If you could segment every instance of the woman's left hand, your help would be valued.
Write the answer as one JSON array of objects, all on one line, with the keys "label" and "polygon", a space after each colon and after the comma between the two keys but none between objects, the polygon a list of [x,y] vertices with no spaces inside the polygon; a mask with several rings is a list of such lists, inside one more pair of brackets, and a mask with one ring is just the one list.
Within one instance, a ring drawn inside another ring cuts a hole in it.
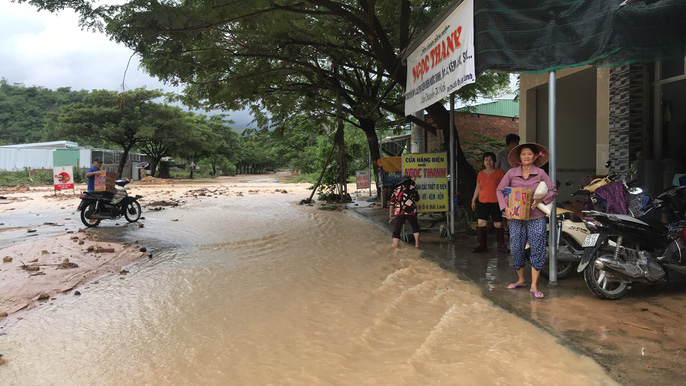
[{"label": "woman's left hand", "polygon": [[542,203],[542,200],[540,199],[534,199],[531,206],[531,209],[536,209],[537,205],[540,203]]}]

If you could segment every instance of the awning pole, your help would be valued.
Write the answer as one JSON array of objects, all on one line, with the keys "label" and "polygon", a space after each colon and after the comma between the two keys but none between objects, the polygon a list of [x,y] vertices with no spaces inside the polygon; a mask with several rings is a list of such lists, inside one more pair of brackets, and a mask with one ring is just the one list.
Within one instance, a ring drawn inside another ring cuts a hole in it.
[{"label": "awning pole", "polygon": [[449,148],[449,170],[451,178],[449,188],[450,234],[451,238],[455,233],[455,187],[457,182],[457,178],[455,164],[455,125],[454,112],[455,98],[454,93],[450,93],[450,134],[449,139],[450,143]]},{"label": "awning pole", "polygon": [[[549,114],[549,151],[550,155],[549,162],[549,170],[552,183],[556,186],[556,94],[556,71],[549,71],[549,104],[548,108]],[[549,260],[549,285],[557,286],[557,217],[556,198],[552,203],[552,208],[549,220],[549,249],[550,253]]]}]

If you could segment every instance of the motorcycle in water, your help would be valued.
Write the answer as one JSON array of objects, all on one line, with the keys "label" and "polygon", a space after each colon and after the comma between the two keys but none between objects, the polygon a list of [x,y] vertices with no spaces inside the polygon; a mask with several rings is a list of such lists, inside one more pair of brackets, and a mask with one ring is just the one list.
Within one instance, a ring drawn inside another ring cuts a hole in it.
[{"label": "motorcycle in water", "polygon": [[[632,283],[647,283],[651,284],[666,280],[669,271],[686,274],[686,245],[680,235],[686,225],[686,186],[675,186],[667,189],[640,212],[642,219],[624,215],[611,214],[595,211],[584,211],[583,221],[592,233],[587,236],[582,245],[584,252],[583,258],[578,267],[578,272],[583,272],[586,284],[590,291],[602,299],[620,299],[628,292]],[[648,218],[651,212],[665,212],[670,223],[666,226]]]},{"label": "motorcycle in water", "polygon": [[128,179],[119,179],[115,181],[115,192],[85,191],[78,197],[82,200],[76,210],[80,211],[81,222],[88,227],[94,227],[99,225],[103,219],[115,220],[119,219],[123,215],[129,223],[137,222],[141,215],[141,207],[138,201],[143,196],[137,195],[132,197],[128,195],[127,190],[124,186],[130,182]]}]

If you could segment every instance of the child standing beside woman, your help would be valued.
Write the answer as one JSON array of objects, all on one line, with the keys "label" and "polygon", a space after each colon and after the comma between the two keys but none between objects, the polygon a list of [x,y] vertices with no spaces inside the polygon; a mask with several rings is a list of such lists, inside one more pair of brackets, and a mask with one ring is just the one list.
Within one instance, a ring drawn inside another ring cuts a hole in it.
[{"label": "child standing beside woman", "polygon": [[476,230],[478,246],[471,253],[481,253],[487,251],[487,225],[489,219],[493,221],[496,230],[497,248],[497,252],[509,252],[509,249],[505,246],[502,216],[496,192],[498,186],[505,174],[501,169],[495,168],[496,156],[493,152],[486,152],[482,157],[484,168],[478,175],[476,186],[472,200],[471,207],[477,214],[478,221]]}]

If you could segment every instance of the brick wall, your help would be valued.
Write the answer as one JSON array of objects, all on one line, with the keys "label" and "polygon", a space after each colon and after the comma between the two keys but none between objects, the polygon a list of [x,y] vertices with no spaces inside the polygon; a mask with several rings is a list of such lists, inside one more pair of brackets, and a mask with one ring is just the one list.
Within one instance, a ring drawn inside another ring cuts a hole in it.
[{"label": "brick wall", "polygon": [[[455,113],[455,126],[461,140],[475,140],[473,133],[480,133],[488,135],[502,141],[503,147],[505,143],[505,136],[509,134],[519,134],[519,117],[514,118],[498,116],[463,113]],[[427,150],[431,151],[440,147],[443,142],[443,134],[440,130],[437,137],[429,133],[427,135]]]}]

